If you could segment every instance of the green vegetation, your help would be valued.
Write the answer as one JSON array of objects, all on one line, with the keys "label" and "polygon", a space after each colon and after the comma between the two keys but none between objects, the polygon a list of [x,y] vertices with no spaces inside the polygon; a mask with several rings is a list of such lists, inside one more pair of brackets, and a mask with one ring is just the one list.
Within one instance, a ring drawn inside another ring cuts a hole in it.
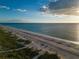
[{"label": "green vegetation", "polygon": [[61,59],[56,55],[58,54],[49,54],[47,51],[45,54],[40,56],[38,59]]},{"label": "green vegetation", "polygon": [[29,40],[18,39],[17,41],[21,43],[22,42],[25,44],[30,44],[32,42]]},{"label": "green vegetation", "polygon": [[35,56],[38,55],[39,51],[40,50],[33,50],[33,48],[25,48],[21,50],[15,50],[12,49],[16,49],[24,47],[25,46],[19,43],[24,42],[25,45],[30,44],[32,42],[29,40],[17,39],[19,38],[15,35],[14,35],[10,32],[8,32],[4,30],[1,28],[0,29],[0,44],[1,48],[0,49],[2,51],[4,51],[14,50],[13,51],[10,52],[0,53],[0,59],[31,59]]},{"label": "green vegetation", "polygon": [[0,58],[2,58],[7,59],[5,58],[10,59],[31,59],[37,55],[38,55],[39,50],[33,50],[33,48],[26,48],[24,49],[19,51],[15,51],[6,53],[0,54]]},{"label": "green vegetation", "polygon": [[1,29],[0,30],[0,46],[1,46],[0,50],[6,50],[19,48],[20,47],[18,46],[23,47],[20,43],[19,45],[16,40],[17,40],[17,36],[14,35],[13,37],[12,34],[9,32],[7,33]]}]

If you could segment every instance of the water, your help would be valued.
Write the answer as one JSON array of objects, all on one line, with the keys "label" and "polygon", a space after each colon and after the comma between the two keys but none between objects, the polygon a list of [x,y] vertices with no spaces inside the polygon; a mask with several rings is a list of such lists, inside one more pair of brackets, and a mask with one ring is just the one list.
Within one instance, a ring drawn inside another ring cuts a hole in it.
[{"label": "water", "polygon": [[54,23],[3,23],[3,25],[11,26],[17,28],[25,30],[27,30],[35,32],[44,34],[57,37],[68,40],[78,41],[79,39],[78,40],[79,35],[78,37],[79,32],[78,28],[79,24],[69,23],[71,24],[67,23],[64,23],[66,24],[62,23],[58,24]]}]

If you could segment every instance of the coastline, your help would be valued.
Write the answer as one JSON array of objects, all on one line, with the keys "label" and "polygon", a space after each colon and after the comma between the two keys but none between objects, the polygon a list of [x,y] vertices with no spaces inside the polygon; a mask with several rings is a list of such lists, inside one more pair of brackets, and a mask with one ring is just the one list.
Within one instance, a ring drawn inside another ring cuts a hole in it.
[{"label": "coastline", "polygon": [[[79,52],[78,51],[79,47],[78,49],[74,47],[79,44],[75,43],[77,42],[67,41],[69,40],[63,40],[59,38],[52,37],[47,35],[40,34],[29,31],[22,30],[20,29],[15,29],[17,28],[3,26],[5,29],[18,35],[21,37],[27,38],[28,37],[32,38],[31,39],[35,44],[34,48],[35,47],[37,46],[38,50],[40,48],[45,51],[45,50],[51,52],[55,51],[55,52],[60,54],[61,55],[62,55],[67,58],[68,59],[73,57],[68,56],[70,55],[76,58],[76,59],[79,58]],[[70,54],[66,56],[64,56],[64,55],[64,53]]]},{"label": "coastline", "polygon": [[[46,49],[45,50],[43,50],[42,49],[40,50],[40,49],[38,49],[38,47],[41,48],[33,42],[31,42],[30,44],[25,45],[24,47],[18,48],[17,49],[10,49],[10,50],[6,50],[6,51],[0,51],[0,56],[1,54],[7,54],[8,55],[7,53],[14,53],[15,52],[21,51],[26,49],[27,50],[27,49],[32,49],[32,52],[34,51],[39,51],[37,53],[39,53],[39,55],[37,55],[33,58],[32,59],[38,59],[38,57],[40,57],[41,55],[44,55],[45,53],[48,52],[48,55],[51,55],[52,56],[55,55],[55,53],[52,53],[48,51]],[[12,33],[12,35],[17,35],[19,39],[20,38],[21,39],[22,38],[22,40],[26,40],[27,39],[18,35],[17,33],[14,33],[14,31],[9,31],[9,29],[8,30],[6,26],[0,26],[0,28],[2,28],[4,32],[4,31],[8,33],[9,32]],[[31,54],[35,54],[36,52],[33,53]],[[6,58],[6,57],[3,57]],[[10,27],[9,27],[10,28]],[[12,29],[12,28],[11,28]],[[29,37],[28,37],[29,38]],[[39,52],[40,51],[40,52]],[[3,55],[4,56],[4,55]],[[57,56],[57,55],[56,56]]]}]

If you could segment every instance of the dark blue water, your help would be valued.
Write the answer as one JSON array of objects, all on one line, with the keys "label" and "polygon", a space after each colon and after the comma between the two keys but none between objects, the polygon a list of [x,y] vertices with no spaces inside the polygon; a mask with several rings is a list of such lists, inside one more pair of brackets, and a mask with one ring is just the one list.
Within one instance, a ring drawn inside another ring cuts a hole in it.
[{"label": "dark blue water", "polygon": [[55,24],[51,23],[3,23],[3,25],[5,25],[13,27],[20,29],[27,30],[35,32],[44,34],[57,37],[64,39],[71,40],[78,40],[77,37],[78,36],[77,33],[78,29],[77,28],[79,24],[75,24],[71,23],[72,24],[66,23],[65,24],[63,23],[58,24],[54,23]]}]

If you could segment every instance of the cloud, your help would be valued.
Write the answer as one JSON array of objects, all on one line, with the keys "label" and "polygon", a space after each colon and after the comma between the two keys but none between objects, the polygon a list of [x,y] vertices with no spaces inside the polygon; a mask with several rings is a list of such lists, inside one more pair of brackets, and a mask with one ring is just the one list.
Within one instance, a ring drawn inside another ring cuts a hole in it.
[{"label": "cloud", "polygon": [[79,0],[59,0],[52,2],[53,1],[48,2],[47,6],[46,4],[47,8],[47,9],[42,7],[41,9],[43,9],[40,11],[44,12],[47,12],[51,14],[57,14],[61,15],[59,14],[68,15],[79,15]]},{"label": "cloud", "polygon": [[14,11],[23,12],[27,12],[27,10],[25,9],[19,9],[21,8],[15,9],[16,8],[11,9],[9,6],[1,5],[0,4],[0,9],[4,9],[9,10],[10,8],[13,12],[14,9]]},{"label": "cloud", "polygon": [[16,9],[16,11],[21,12],[27,12],[27,10],[25,9]]},{"label": "cloud", "polygon": [[9,10],[11,8],[9,7],[4,5],[0,5],[0,9],[5,9]]}]

